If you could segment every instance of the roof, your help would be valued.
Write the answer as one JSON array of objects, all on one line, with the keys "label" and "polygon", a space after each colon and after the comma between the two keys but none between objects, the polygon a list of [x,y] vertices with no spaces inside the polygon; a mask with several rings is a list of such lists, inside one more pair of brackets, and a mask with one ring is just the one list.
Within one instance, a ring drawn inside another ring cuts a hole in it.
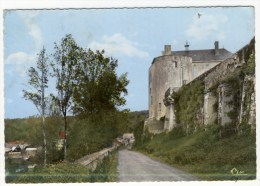
[{"label": "roof", "polygon": [[172,55],[183,56],[191,57],[192,59],[192,61],[205,61],[205,62],[221,60],[221,61],[226,59],[232,55],[232,53],[227,50],[223,48],[221,49],[219,49],[219,55],[215,55],[215,49],[197,50],[178,51],[174,51],[173,50]]}]

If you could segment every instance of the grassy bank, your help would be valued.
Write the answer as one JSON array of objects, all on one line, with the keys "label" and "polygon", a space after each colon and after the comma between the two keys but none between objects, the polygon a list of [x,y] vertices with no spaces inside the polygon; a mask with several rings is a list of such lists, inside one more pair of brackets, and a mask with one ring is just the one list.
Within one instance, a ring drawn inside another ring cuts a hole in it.
[{"label": "grassy bank", "polygon": [[116,170],[117,164],[117,153],[114,153],[110,156],[104,158],[102,164],[98,165],[95,171],[92,171],[86,168],[85,166],[78,164],[66,162],[62,162],[54,164],[48,164],[45,168],[41,167],[35,168],[35,170],[31,172],[21,173],[9,173],[6,177],[6,182],[9,183],[68,183],[91,182],[115,182],[117,178],[117,174]]},{"label": "grassy bank", "polygon": [[175,167],[177,167],[183,170],[191,173],[203,180],[248,180],[256,178],[256,153],[255,134],[249,133],[242,135],[238,135],[234,134],[226,137],[220,137],[220,127],[212,126],[205,131],[198,131],[190,135],[185,135],[179,130],[174,130],[167,134],[163,133],[158,135],[151,136],[151,140],[135,148],[145,153]]}]

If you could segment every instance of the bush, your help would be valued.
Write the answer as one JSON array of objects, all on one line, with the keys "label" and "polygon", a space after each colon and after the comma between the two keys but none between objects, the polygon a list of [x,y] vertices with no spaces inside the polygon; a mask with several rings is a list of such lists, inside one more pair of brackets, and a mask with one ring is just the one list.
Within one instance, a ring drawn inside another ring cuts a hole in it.
[{"label": "bush", "polygon": [[116,174],[117,156],[114,154],[110,156],[103,159],[105,160],[97,167],[95,171],[91,171],[84,166],[79,164],[66,162],[62,162],[54,164],[48,164],[47,167],[40,167],[36,168],[33,172],[21,173],[17,174],[13,173],[8,175],[6,178],[6,183],[67,183],[90,182],[110,182],[116,180]]},{"label": "bush", "polygon": [[85,167],[81,165],[77,164],[69,163],[61,162],[63,163],[54,164],[50,164],[45,168],[40,167],[40,168],[35,169],[34,172],[23,173],[21,174],[16,174],[12,175],[13,177],[12,183],[55,183],[59,182],[63,183],[76,182],[89,182],[90,180],[90,174],[89,170]]}]

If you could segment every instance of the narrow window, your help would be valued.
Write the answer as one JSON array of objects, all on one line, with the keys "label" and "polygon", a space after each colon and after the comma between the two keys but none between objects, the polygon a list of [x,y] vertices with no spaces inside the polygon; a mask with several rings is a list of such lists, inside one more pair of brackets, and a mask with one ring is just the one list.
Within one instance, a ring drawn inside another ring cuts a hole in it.
[{"label": "narrow window", "polygon": [[159,112],[161,112],[161,103],[159,103]]},{"label": "narrow window", "polygon": [[177,61],[172,61],[174,64],[175,68],[177,68]]}]

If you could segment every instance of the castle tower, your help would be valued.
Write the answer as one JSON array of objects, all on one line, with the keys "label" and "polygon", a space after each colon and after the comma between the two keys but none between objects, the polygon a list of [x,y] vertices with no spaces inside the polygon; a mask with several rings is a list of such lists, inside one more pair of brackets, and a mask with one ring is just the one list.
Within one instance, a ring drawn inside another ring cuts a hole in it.
[{"label": "castle tower", "polygon": [[171,45],[165,45],[164,50],[161,56],[154,58],[154,59],[149,70],[149,119],[145,122],[149,132],[158,133],[164,130],[170,131],[176,125],[174,113],[174,101],[165,101],[165,97],[167,90],[176,90],[186,84],[190,82],[205,72],[209,70],[229,57],[232,53],[223,48],[224,49],[219,49],[219,45],[218,41],[215,41],[213,49],[197,50],[189,50],[189,46],[188,42],[184,45],[185,49],[184,51],[172,51]]},{"label": "castle tower", "polygon": [[163,101],[165,94],[166,90],[170,87],[180,87],[187,82],[191,81],[192,77],[191,73],[192,65],[192,60],[190,57],[182,56],[176,56],[172,54],[171,47],[170,45],[165,45],[165,49],[162,53],[163,55],[158,57],[154,59],[151,66],[149,70],[149,118],[152,118],[158,120],[165,116],[166,112],[166,108]]}]

